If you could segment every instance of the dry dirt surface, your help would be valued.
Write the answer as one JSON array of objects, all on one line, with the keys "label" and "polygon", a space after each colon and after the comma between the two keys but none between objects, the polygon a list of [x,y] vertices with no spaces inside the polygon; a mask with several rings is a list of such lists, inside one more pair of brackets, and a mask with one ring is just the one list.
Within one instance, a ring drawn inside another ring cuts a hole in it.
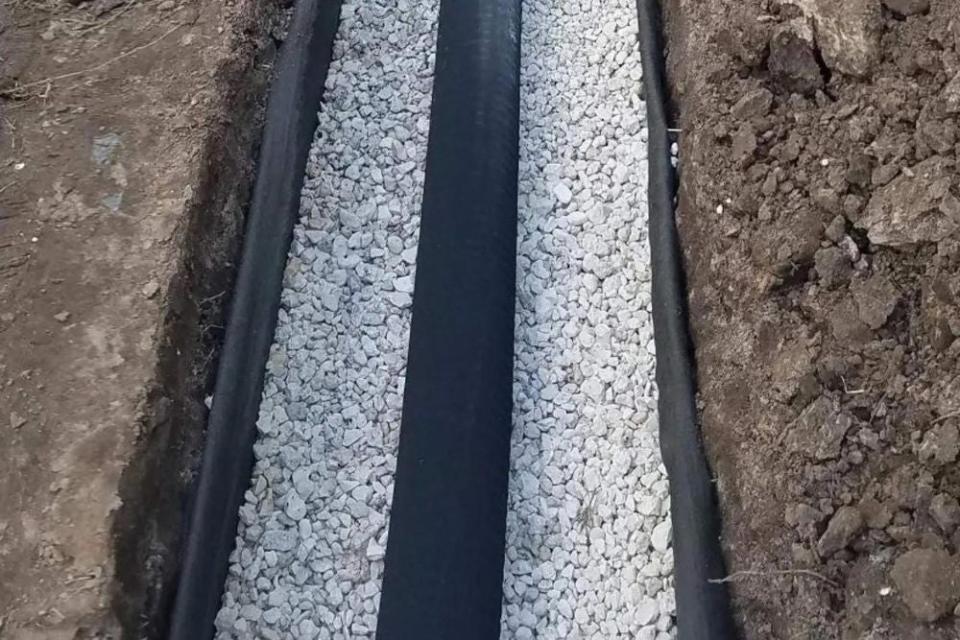
[{"label": "dry dirt surface", "polygon": [[960,179],[960,2],[945,0],[667,0],[668,65],[682,133],[679,216],[688,272],[692,320],[698,360],[702,424],[724,517],[724,542],[737,616],[747,639],[941,639],[960,637],[960,467],[956,464],[960,443]]},{"label": "dry dirt surface", "polygon": [[280,4],[250,0],[94,0],[90,2],[3,0],[0,4],[0,415],[0,638],[158,637],[169,601],[186,492],[199,449],[208,388],[248,194],[263,96],[283,12]]}]

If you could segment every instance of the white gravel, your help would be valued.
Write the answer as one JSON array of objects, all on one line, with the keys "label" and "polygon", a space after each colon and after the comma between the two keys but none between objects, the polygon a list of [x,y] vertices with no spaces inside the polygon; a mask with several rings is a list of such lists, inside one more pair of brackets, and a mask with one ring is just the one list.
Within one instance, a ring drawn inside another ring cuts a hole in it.
[{"label": "white gravel", "polygon": [[[523,0],[520,215],[514,433],[511,467],[502,639],[664,640],[675,636],[667,480],[658,456],[646,210],[646,140],[634,0]],[[289,261],[275,343],[268,363],[251,489],[247,492],[217,627],[217,640],[300,638],[339,640],[373,638],[376,624],[402,400],[430,101],[438,0],[346,0],[336,44]]]},{"label": "white gravel", "polygon": [[346,0],[314,146],[311,150],[298,223],[289,257],[275,342],[267,367],[252,483],[240,512],[237,542],[217,623],[217,639],[356,639],[372,637],[376,624],[401,409],[430,104],[438,0]]},{"label": "white gravel", "polygon": [[515,400],[502,635],[503,640],[580,638],[662,640],[675,637],[668,487],[658,450],[646,200],[647,171],[644,108],[639,96],[641,71],[634,0],[526,0],[524,4],[522,44],[519,287],[515,376]]}]

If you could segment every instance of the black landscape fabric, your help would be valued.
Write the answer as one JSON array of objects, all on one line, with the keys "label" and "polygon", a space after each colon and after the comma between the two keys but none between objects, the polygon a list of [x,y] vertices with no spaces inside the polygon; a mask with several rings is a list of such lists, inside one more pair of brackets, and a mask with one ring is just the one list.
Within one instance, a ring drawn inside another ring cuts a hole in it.
[{"label": "black landscape fabric", "polygon": [[255,185],[246,223],[243,252],[231,302],[226,335],[219,363],[202,464],[192,504],[176,596],[169,627],[169,640],[204,640],[212,637],[236,533],[238,511],[249,482],[265,368],[277,320],[283,273],[299,206],[308,152],[312,141],[339,20],[341,0],[298,0],[275,67],[268,103]]},{"label": "black landscape fabric", "polygon": [[401,433],[377,635],[378,640],[496,640],[500,633],[512,396],[516,258],[519,98],[520,0],[442,0],[440,11],[432,106]]},{"label": "black landscape fabric", "polygon": [[694,352],[689,332],[683,260],[674,214],[676,175],[671,162],[668,123],[668,98],[664,76],[664,54],[660,6],[658,0],[638,0],[639,36],[647,107],[649,183],[648,195],[652,274],[652,298],[661,450],[670,485],[678,640],[724,640],[737,638],[726,584],[718,582],[726,574],[720,539],[720,519],[710,471],[700,437],[695,400],[696,389]]}]

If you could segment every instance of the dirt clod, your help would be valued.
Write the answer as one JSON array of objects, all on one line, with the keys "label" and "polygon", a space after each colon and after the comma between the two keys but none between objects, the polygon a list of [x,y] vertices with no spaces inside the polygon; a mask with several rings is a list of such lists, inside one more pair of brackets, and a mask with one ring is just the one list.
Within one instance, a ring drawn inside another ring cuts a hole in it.
[{"label": "dirt clod", "polygon": [[888,506],[873,498],[865,498],[859,505],[859,509],[864,518],[865,524],[872,529],[882,529],[888,526],[893,518],[893,514]]},{"label": "dirt clod", "polygon": [[918,456],[923,461],[930,461],[942,465],[954,462],[960,452],[960,431],[954,423],[946,421],[933,427],[926,433],[918,450]]},{"label": "dirt clod", "polygon": [[944,88],[942,96],[945,103],[945,112],[953,114],[960,113],[960,72],[958,72],[947,84]]},{"label": "dirt clod", "polygon": [[820,555],[826,557],[833,555],[851,543],[853,539],[862,529],[864,525],[863,516],[856,507],[845,506],[840,508],[829,521],[827,528],[818,541],[817,548]]},{"label": "dirt clod", "polygon": [[869,240],[874,244],[896,247],[923,242],[937,242],[954,234],[960,226],[960,199],[950,190],[954,179],[954,163],[940,156],[934,156],[912,167],[909,172],[901,175],[887,185],[876,191],[867,204],[865,214],[858,224],[867,231]]},{"label": "dirt clod", "polygon": [[769,111],[773,102],[773,94],[765,88],[759,88],[744,95],[731,109],[731,115],[738,120],[747,120],[758,117],[765,116]]},{"label": "dirt clod", "polygon": [[945,279],[935,279],[924,286],[922,293],[921,305],[923,318],[923,328],[931,347],[938,353],[942,353],[948,350],[959,332],[960,326],[960,314],[957,310],[956,298],[953,293],[950,285]]},{"label": "dirt clod", "polygon": [[883,0],[883,4],[892,11],[902,16],[909,16],[929,11],[930,7],[930,0]]},{"label": "dirt clod", "polygon": [[746,167],[753,159],[753,155],[757,148],[757,140],[756,135],[752,127],[748,124],[744,124],[732,135],[732,154],[740,166]]},{"label": "dirt clod", "polygon": [[[825,236],[832,242],[839,243],[845,235],[847,220],[841,215],[837,215],[825,229]],[[835,207],[829,210],[834,210],[837,208]]]},{"label": "dirt clod", "polygon": [[855,281],[852,286],[853,295],[857,305],[860,319],[872,329],[878,329],[884,325],[898,303],[899,295],[896,289],[887,278],[878,273],[866,279]]},{"label": "dirt clod", "polygon": [[949,494],[941,493],[934,497],[930,506],[930,514],[945,533],[951,533],[960,523],[960,502],[955,498]]},{"label": "dirt clod", "polygon": [[824,82],[819,65],[816,59],[812,29],[806,19],[797,18],[780,26],[774,33],[770,42],[770,51],[767,65],[773,80],[783,89],[789,93],[812,94],[823,86]]},{"label": "dirt clod", "polygon": [[913,616],[924,622],[933,622],[952,611],[960,599],[960,566],[956,556],[951,556],[947,551],[930,549],[915,549],[900,556],[895,562],[890,575],[901,597]]},{"label": "dirt clod", "polygon": [[817,460],[835,459],[839,456],[843,440],[852,425],[851,417],[838,411],[826,396],[821,396],[811,403],[791,426],[787,442],[791,450]]},{"label": "dirt clod", "polygon": [[814,258],[816,271],[822,284],[830,289],[848,281],[852,271],[852,266],[848,257],[842,250],[836,247],[828,247],[816,251]]}]

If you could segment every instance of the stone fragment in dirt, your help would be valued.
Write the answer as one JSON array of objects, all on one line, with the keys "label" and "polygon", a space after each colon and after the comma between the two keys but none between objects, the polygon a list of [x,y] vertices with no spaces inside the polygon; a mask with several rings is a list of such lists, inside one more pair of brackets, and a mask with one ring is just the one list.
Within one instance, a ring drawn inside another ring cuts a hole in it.
[{"label": "stone fragment in dirt", "polygon": [[62,311],[54,315],[55,320],[61,323],[66,323],[69,319],[71,314],[67,311]]},{"label": "stone fragment in dirt", "polygon": [[957,140],[958,130],[954,118],[943,117],[947,114],[941,114],[931,108],[934,103],[930,103],[921,113],[916,125],[915,139],[919,157],[926,157],[930,150],[938,154],[947,156],[951,155]]},{"label": "stone fragment in dirt", "polygon": [[823,557],[828,557],[846,547],[862,529],[864,525],[863,516],[856,507],[845,506],[838,509],[828,524],[827,528],[819,540],[817,545],[819,554]]},{"label": "stone fragment in dirt", "polygon": [[883,4],[890,10],[902,16],[909,16],[925,12],[930,9],[930,0],[883,0]]},{"label": "stone fragment in dirt", "polygon": [[942,465],[952,463],[960,452],[960,432],[955,424],[949,420],[933,426],[925,435],[917,451],[920,461],[930,461]]},{"label": "stone fragment in dirt", "polygon": [[860,214],[864,204],[864,200],[863,197],[852,194],[848,194],[843,198],[842,207],[844,215],[849,219],[853,221],[859,220]]},{"label": "stone fragment in dirt", "polygon": [[853,423],[850,416],[841,412],[832,412],[818,430],[814,452],[815,457],[819,460],[834,459],[839,456],[843,440]]},{"label": "stone fragment in dirt", "polygon": [[860,319],[868,326],[873,329],[878,329],[884,325],[898,303],[899,293],[885,276],[879,274],[875,274],[864,280],[856,280],[851,287],[854,299],[857,305]]},{"label": "stone fragment in dirt", "polygon": [[160,287],[159,283],[155,281],[151,281],[144,285],[141,291],[145,298],[150,299],[154,297],[159,291]]},{"label": "stone fragment in dirt", "polygon": [[120,136],[112,132],[107,133],[94,137],[92,146],[91,157],[94,162],[101,167],[113,162],[117,154],[121,141]]},{"label": "stone fragment in dirt", "polygon": [[766,115],[769,111],[772,105],[773,99],[773,94],[768,90],[764,88],[759,88],[745,94],[735,103],[731,109],[731,115],[738,120],[746,120]]},{"label": "stone fragment in dirt", "polygon": [[770,370],[771,386],[777,399],[783,402],[788,402],[797,395],[800,390],[802,380],[809,374],[813,372],[813,361],[815,354],[806,343],[806,340],[801,338],[796,340],[786,340],[778,345],[775,352],[770,355],[773,365]]},{"label": "stone fragment in dirt", "polygon": [[900,170],[896,164],[889,164],[877,167],[871,172],[871,185],[875,187],[885,186],[896,177]]},{"label": "stone fragment in dirt", "polygon": [[943,277],[939,277],[923,285],[922,292],[921,313],[925,332],[933,349],[939,353],[945,352],[953,342],[955,338],[954,328],[950,323],[957,320],[957,305],[949,284]]},{"label": "stone fragment in dirt", "polygon": [[841,215],[837,215],[825,229],[825,235],[827,239],[834,243],[838,243],[845,236],[846,228],[846,219]]},{"label": "stone fragment in dirt", "polygon": [[945,85],[942,95],[945,105],[945,112],[953,114],[960,113],[960,71]]},{"label": "stone fragment in dirt", "polygon": [[950,495],[945,493],[940,493],[932,499],[929,510],[931,515],[943,531],[949,534],[960,524],[960,504],[957,499]]},{"label": "stone fragment in dirt", "polygon": [[933,622],[950,612],[960,599],[960,563],[945,550],[925,549],[915,549],[905,553],[896,560],[891,573],[891,577],[902,599],[914,617],[925,622]]},{"label": "stone fragment in dirt", "polygon": [[880,37],[882,29],[882,14],[877,0],[799,0],[798,4],[813,18],[816,32],[816,40],[826,66],[832,70],[848,75],[861,77],[867,75],[880,58]]},{"label": "stone fragment in dirt", "polygon": [[824,82],[820,67],[815,56],[813,32],[807,20],[803,18],[797,18],[780,25],[771,37],[769,54],[767,65],[774,82],[788,92],[811,95],[818,89],[823,88]]},{"label": "stone fragment in dirt", "polygon": [[817,250],[814,256],[815,269],[822,285],[828,288],[834,288],[848,281],[852,273],[852,267],[849,259],[843,250],[837,247],[828,247]]},{"label": "stone fragment in dirt", "polygon": [[852,425],[850,416],[838,410],[827,396],[820,396],[803,410],[798,418],[788,427],[789,431],[786,441],[789,450],[802,454],[819,461],[838,458],[843,440]]},{"label": "stone fragment in dirt", "polygon": [[732,136],[732,157],[740,167],[746,167],[752,162],[757,146],[757,142],[756,135],[751,124],[743,123]]},{"label": "stone fragment in dirt", "polygon": [[949,382],[941,394],[936,409],[939,416],[939,420],[946,420],[948,416],[960,417],[960,373]]},{"label": "stone fragment in dirt", "polygon": [[10,425],[12,429],[19,429],[27,423],[27,420],[15,412],[11,412],[9,417],[10,421]]},{"label": "stone fragment in dirt", "polygon": [[868,238],[873,244],[894,247],[924,242],[938,242],[948,237],[960,228],[960,200],[950,191],[956,178],[953,162],[937,155],[923,161],[875,192],[867,204],[865,212],[857,224],[867,231]]}]

